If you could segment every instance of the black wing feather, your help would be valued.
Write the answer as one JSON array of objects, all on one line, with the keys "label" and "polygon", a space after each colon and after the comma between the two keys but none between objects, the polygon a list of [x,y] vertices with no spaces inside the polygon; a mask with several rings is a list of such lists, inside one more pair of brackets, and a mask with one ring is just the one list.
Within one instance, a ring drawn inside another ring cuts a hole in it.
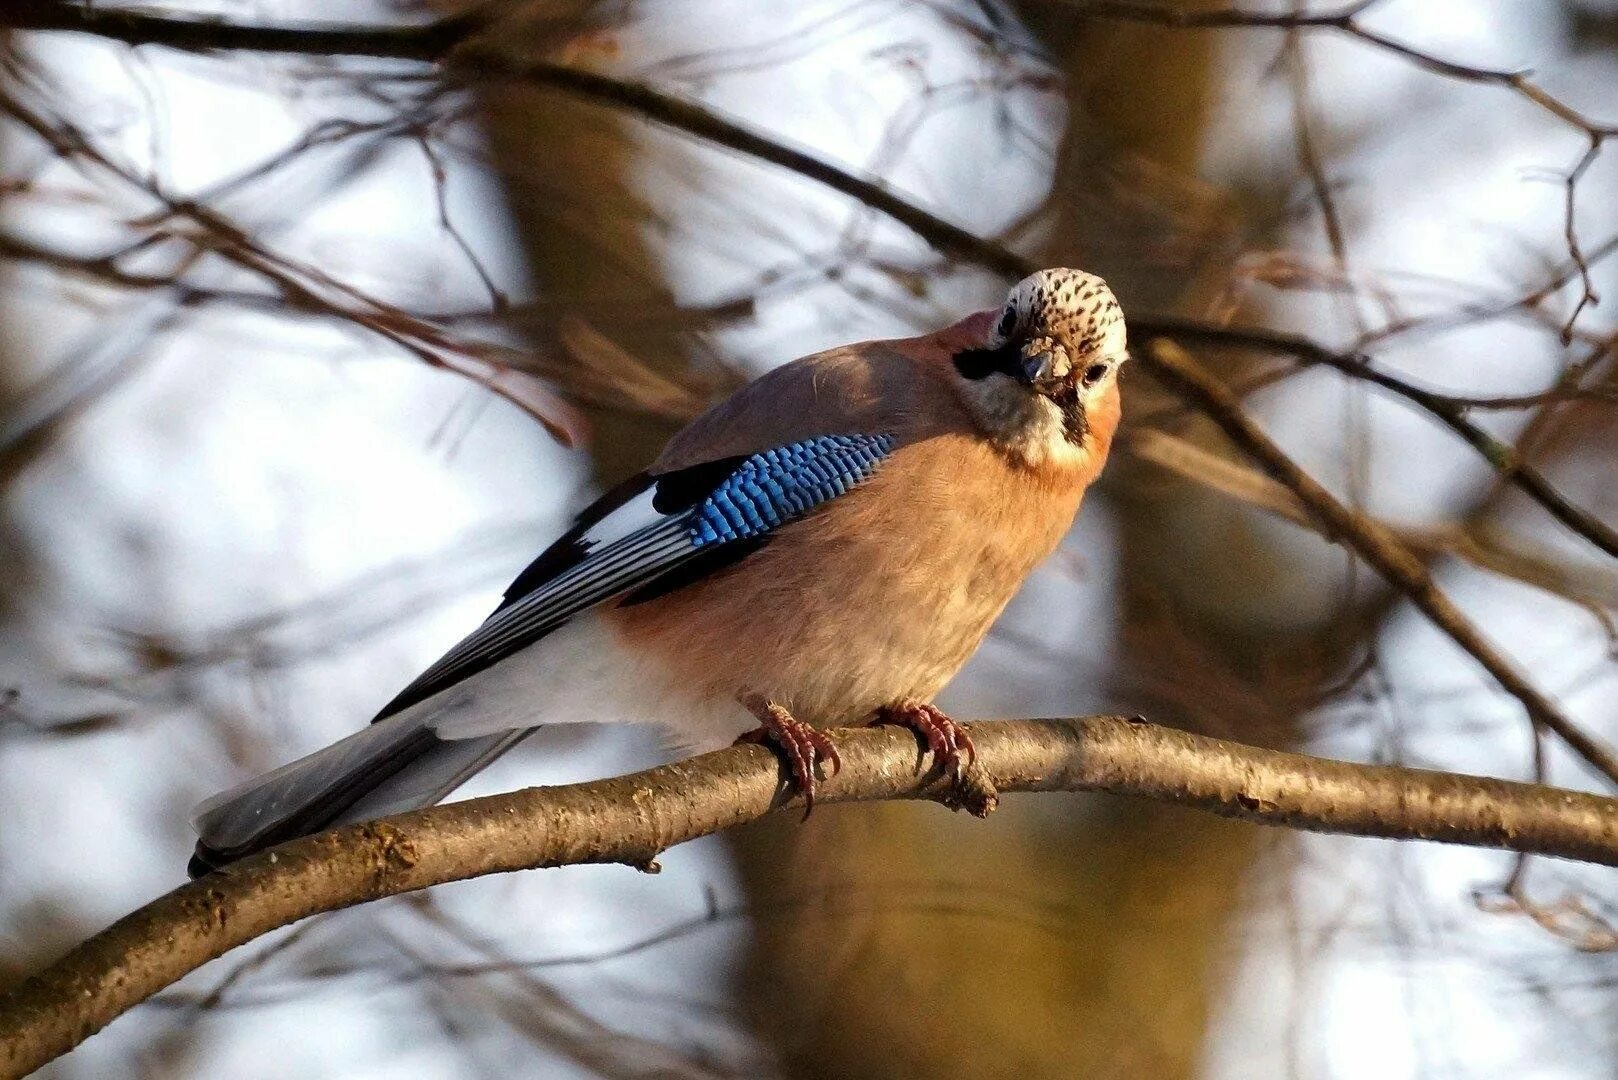
[{"label": "black wing feather", "polygon": [[772,530],[860,483],[895,445],[892,435],[820,436],[750,455],[725,458],[654,476],[643,473],[611,489],[578,516],[571,528],[519,574],[489,618],[389,702],[376,719],[384,719],[431,697],[540,640],[579,613],[619,595],[632,605],[666,594],[743,560],[765,544]]},{"label": "black wing feather", "polygon": [[654,478],[645,471],[632,476],[605,492],[576,516],[573,525],[529,564],[508,586],[494,614],[544,585],[561,573],[583,561],[589,548],[581,541],[586,532],[652,486]]},{"label": "black wing feather", "polygon": [[[639,473],[610,488],[577,515],[571,527],[528,565],[505,590],[502,600],[478,631],[456,646],[390,701],[372,721],[385,719],[440,692],[544,637],[578,612],[615,595],[655,587],[657,596],[701,578],[703,569],[730,565],[757,549],[757,543],[728,544],[702,557],[672,558],[685,554],[667,533],[634,541],[626,537],[604,562],[593,565],[583,577],[578,576],[593,548],[588,533],[650,490],[652,508],[662,515],[674,515],[697,505],[746,459],[736,455],[661,474]],[[675,578],[669,575],[684,569],[683,562],[699,563],[698,571]],[[515,609],[527,602],[530,610],[519,613]],[[565,596],[556,587],[566,584]]]}]

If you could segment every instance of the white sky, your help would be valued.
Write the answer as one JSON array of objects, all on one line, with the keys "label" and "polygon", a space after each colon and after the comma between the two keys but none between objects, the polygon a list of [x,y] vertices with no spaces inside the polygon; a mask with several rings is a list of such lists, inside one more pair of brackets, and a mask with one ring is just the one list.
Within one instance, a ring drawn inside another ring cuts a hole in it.
[{"label": "white sky", "polygon": [[[37,561],[37,591],[0,644],[0,674],[47,718],[107,706],[105,692],[70,684],[113,656],[109,628],[157,631],[191,643],[272,611],[290,616],[262,639],[291,660],[247,656],[194,675],[179,706],[156,684],[136,726],[62,741],[0,741],[0,941],[8,954],[38,931],[16,913],[29,898],[79,897],[81,929],[92,929],[176,883],[189,844],[184,811],[199,797],[345,733],[473,623],[582,496],[583,458],[560,449],[517,411],[358,334],[221,309],[193,315],[11,488],[6,523]],[[1362,929],[1324,941],[1301,989],[1270,881],[1255,881],[1252,921],[1206,1057],[1209,1077],[1420,1076],[1436,1060],[1453,1076],[1535,1078],[1589,1076],[1591,1046],[1558,1036],[1506,990],[1512,970],[1569,961],[1567,948],[1522,921],[1476,914],[1467,890],[1500,873],[1498,856],[1310,839],[1291,885],[1303,923],[1333,914]],[[1005,153],[988,105],[956,105],[924,120],[904,156],[879,157],[884,138],[923,78],[940,86],[984,70],[982,59],[917,6],[731,2],[653,6],[622,52],[652,65],[718,39],[766,44],[773,63],[698,79],[674,67],[673,86],[852,167],[879,163],[885,180],[978,231],[1004,227],[1041,194],[1045,164]],[[1351,258],[1368,272],[1487,282],[1510,291],[1528,239],[1554,257],[1560,190],[1530,172],[1570,165],[1578,142],[1498,89],[1456,87],[1344,42],[1310,45],[1327,146],[1345,149]],[[180,192],[202,187],[276,151],[340,101],[289,96],[277,62],[141,56],[58,38],[29,45],[84,101],[82,120],[143,166],[156,149],[163,179]],[[649,166],[642,187],[679,225],[663,251],[677,294],[693,302],[729,294],[766,266],[832,250],[852,216],[846,201],[771,171],[687,153]],[[421,1026],[416,991],[338,980],[273,1008],[210,1017],[202,1058],[173,1065],[179,1075],[460,1077],[468,1060]],[[400,153],[306,215],[292,186],[226,207],[283,246],[361,287],[405,299],[477,304],[478,283],[443,236],[420,158]],[[708,887],[730,900],[738,891],[719,844],[695,844],[669,854],[658,878],[593,867],[471,883],[435,893],[441,906],[521,957],[607,947],[702,912]],[[1328,741],[1323,750],[1364,757],[1397,723],[1410,753],[1450,768],[1513,773],[1523,766],[1520,718],[1480,692],[1420,723],[1421,694],[1484,684],[1415,617],[1398,617],[1383,638],[1385,666],[1405,707]],[[718,1005],[742,935],[734,922],[627,961],[554,972],[557,984],[608,1023],[632,1006],[645,1032],[745,1057],[746,1042],[688,1000]],[[758,369],[818,347],[945,321],[983,300],[983,278],[965,274],[920,299],[863,270],[849,288],[825,284],[784,295],[719,343]],[[1377,17],[1378,27],[1471,62],[1542,68],[1569,86],[1613,86],[1609,57],[1571,57],[1545,4],[1404,0]],[[1430,424],[1380,401],[1370,407],[1375,510],[1404,520],[1431,517],[1478,481],[1471,460]],[[1291,156],[1284,83],[1262,78],[1275,38],[1228,38],[1226,88],[1205,163],[1211,177],[1232,180]],[[1099,703],[1083,679],[1117,646],[1076,634],[1049,643],[1079,655],[1064,679],[1018,652],[1014,635],[990,643],[947,699],[963,713],[1079,709]],[[1456,595],[1557,691],[1599,662],[1585,615],[1522,590],[1465,576]],[[131,314],[123,303],[25,274],[0,296],[0,316],[41,371]],[[1387,356],[1432,383],[1506,389],[1539,387],[1552,368],[1544,334],[1500,326]],[[1084,580],[1048,569],[1008,613],[1008,626],[1044,633],[1103,620],[1117,555],[1104,506],[1091,507],[1069,547],[1087,555]],[[479,782],[479,790],[615,773],[655,761],[655,740],[639,733],[558,733],[515,754]],[[1316,384],[1263,398],[1264,419],[1310,467],[1338,471],[1346,402]],[[400,903],[317,926],[321,959],[366,955],[388,929],[451,960],[474,954],[424,932],[420,914]],[[452,172],[453,215],[480,252],[520,292],[524,278],[485,180],[464,166]],[[121,1074],[173,1016],[144,1011],[91,1041],[57,1070],[63,1077]],[[12,200],[9,225],[98,246],[79,211]],[[473,1060],[498,1069],[512,1042],[492,1004],[489,1018],[460,1036]],[[1613,228],[1610,161],[1590,177],[1580,225],[1596,238]],[[1330,305],[1278,296],[1273,311],[1319,337],[1346,331]],[[1611,732],[1611,679],[1563,695],[1574,713]],[[1055,139],[1060,108],[1031,91],[1016,99],[1028,129]],[[882,248],[909,260],[926,252],[899,228],[876,224]],[[1600,993],[1561,998],[1563,1015],[1602,1022]],[[254,733],[245,747],[198,734],[228,718]],[[1419,906],[1435,925],[1410,931],[1396,949],[1385,933]],[[558,1060],[522,1065],[555,1076],[589,1075]],[[259,6],[272,17],[316,12],[291,2]],[[222,976],[217,963],[185,984],[206,990]],[[1323,252],[1317,229],[1299,228],[1296,244]],[[1442,1030],[1424,1030],[1437,1008],[1453,1018]],[[1389,121],[1419,111],[1421,126]]]}]

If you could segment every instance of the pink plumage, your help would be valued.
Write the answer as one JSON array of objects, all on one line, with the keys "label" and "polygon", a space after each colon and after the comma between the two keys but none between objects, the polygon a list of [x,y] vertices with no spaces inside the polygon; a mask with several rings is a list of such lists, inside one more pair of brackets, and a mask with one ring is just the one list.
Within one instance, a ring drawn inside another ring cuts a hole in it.
[{"label": "pink plumage", "polygon": [[346,739],[206,802],[198,811],[197,873],[297,835],[436,802],[539,725],[581,722],[638,722],[662,725],[676,744],[702,748],[729,742],[752,726],[786,752],[793,784],[812,799],[816,760],[835,753],[817,728],[879,719],[913,725],[945,765],[959,769],[971,756],[970,738],[928,702],[965,663],[1028,573],[1058,545],[1105,460],[1121,413],[1116,371],[1125,358],[1125,327],[1116,302],[1101,279],[1074,270],[1046,270],[1014,286],[1003,306],[922,337],[845,346],[789,363],[731,395],[677,434],[650,470],[602,497],[521,575],[487,621],[390,701],[373,724]]},{"label": "pink plumage", "polygon": [[852,346],[808,357],[776,369],[707,414],[671,442],[654,471],[818,435],[857,430],[893,432],[899,446],[871,479],[734,567],[652,602],[604,614],[625,645],[655,657],[705,698],[731,700],[743,689],[759,690],[800,718],[825,726],[856,723],[886,704],[909,698],[930,700],[964,664],[1031,569],[1052,552],[1071,524],[1084,491],[1104,462],[1120,412],[1115,381],[1100,397],[1087,444],[1072,454],[1025,455],[985,437],[952,380],[954,354],[983,344],[995,313],[984,312],[925,337]]}]

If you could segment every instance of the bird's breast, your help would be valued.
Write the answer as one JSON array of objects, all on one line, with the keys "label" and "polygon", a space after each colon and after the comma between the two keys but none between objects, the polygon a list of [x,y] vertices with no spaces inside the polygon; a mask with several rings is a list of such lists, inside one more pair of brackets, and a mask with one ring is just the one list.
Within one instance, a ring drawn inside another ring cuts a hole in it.
[{"label": "bird's breast", "polygon": [[899,448],[866,484],[774,534],[763,548],[737,565],[653,601],[612,611],[610,622],[630,646],[660,659],[672,674],[705,698],[732,696],[743,689],[763,691],[803,719],[824,725],[854,722],[899,697],[931,698],[967,660],[1031,569],[1055,548],[1071,522],[1083,490],[1082,478],[1019,469],[982,441],[965,434],[943,434]]}]

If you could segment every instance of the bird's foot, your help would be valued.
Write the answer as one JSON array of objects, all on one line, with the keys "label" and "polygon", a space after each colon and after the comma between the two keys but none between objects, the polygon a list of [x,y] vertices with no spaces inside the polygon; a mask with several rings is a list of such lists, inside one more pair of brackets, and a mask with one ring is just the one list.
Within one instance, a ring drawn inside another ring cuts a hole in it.
[{"label": "bird's foot", "polygon": [[959,781],[965,776],[967,768],[975,761],[975,747],[967,731],[953,719],[933,705],[914,699],[905,699],[879,709],[872,725],[896,725],[908,727],[920,735],[940,766],[950,773]]},{"label": "bird's foot", "polygon": [[808,817],[814,805],[817,780],[815,768],[817,763],[824,762],[829,768],[829,775],[834,775],[841,769],[841,761],[834,744],[823,732],[794,717],[784,708],[756,692],[744,692],[738,699],[759,721],[759,727],[740,736],[736,743],[773,744],[785,754],[790,771],[790,788],[803,796],[805,805],[804,818]]},{"label": "bird's foot", "polygon": [[979,817],[986,817],[998,805],[998,793],[988,774],[976,764],[976,751],[971,737],[962,726],[933,705],[913,699],[905,699],[878,710],[872,725],[903,725],[920,735],[938,764],[954,780],[951,789],[943,794],[941,801],[952,809],[965,810]]}]

